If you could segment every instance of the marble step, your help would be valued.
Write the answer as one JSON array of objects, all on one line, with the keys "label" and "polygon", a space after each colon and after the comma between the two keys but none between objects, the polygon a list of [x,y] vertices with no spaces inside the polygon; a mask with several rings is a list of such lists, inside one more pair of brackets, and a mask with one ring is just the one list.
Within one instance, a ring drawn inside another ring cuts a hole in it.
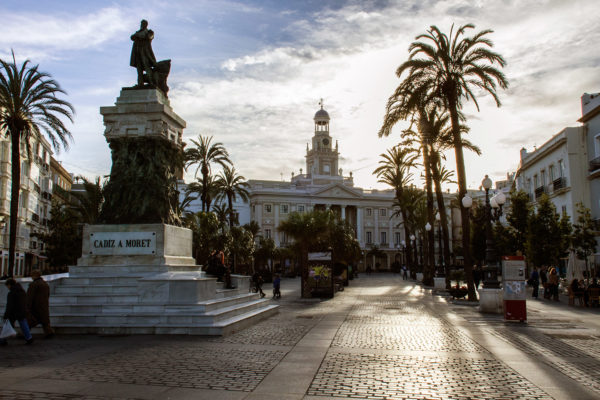
[{"label": "marble step", "polygon": [[172,271],[200,271],[201,266],[192,264],[170,265],[163,264],[157,265],[152,265],[144,264],[138,265],[133,264],[129,265],[113,265],[91,266],[69,266],[69,277],[84,277],[88,275],[102,274],[119,275],[128,274],[142,276]]},{"label": "marble step", "polygon": [[51,315],[70,314],[94,314],[125,313],[173,313],[184,312],[205,313],[247,302],[260,299],[258,295],[253,293],[246,293],[246,294],[219,299],[213,299],[196,303],[197,304],[175,305],[169,304],[165,305],[161,304],[117,303],[96,303],[92,302],[84,303],[51,303]]},{"label": "marble step", "polygon": [[91,326],[119,326],[136,325],[145,326],[152,325],[175,324],[188,325],[192,326],[199,325],[213,324],[236,317],[236,316],[264,308],[269,306],[269,302],[265,300],[261,299],[218,309],[207,313],[195,312],[192,310],[185,310],[166,312],[151,312],[145,311],[98,313],[94,312],[88,313],[59,313],[52,309],[51,313],[52,325],[58,327],[67,326],[74,324],[83,324]]},{"label": "marble step", "polygon": [[79,285],[71,284],[58,286],[55,290],[55,295],[73,295],[75,296],[85,294],[110,295],[115,294],[124,294],[137,295],[138,291],[137,283],[135,284],[113,283],[115,284],[104,284],[100,285],[96,284],[92,285]]},{"label": "marble step", "polygon": [[255,324],[258,322],[271,316],[278,312],[278,305],[269,305],[265,307],[247,312],[225,320],[210,324],[190,326],[178,324],[155,324],[139,325],[128,324],[119,326],[101,325],[90,326],[82,323],[78,323],[64,324],[60,326],[56,326],[55,329],[58,334],[91,334],[114,335],[155,334],[208,335],[212,335],[216,336],[227,335],[239,331]]},{"label": "marble step", "polygon": [[82,285],[98,285],[121,284],[125,284],[136,285],[141,276],[134,275],[119,275],[97,274],[92,275],[87,275],[84,277],[70,277],[65,279],[61,282],[61,286]]},{"label": "marble step", "polygon": [[130,304],[138,302],[138,294],[94,294],[64,295],[58,295],[56,294],[51,296],[49,301],[51,307],[55,304],[107,304],[105,303],[114,304]]}]

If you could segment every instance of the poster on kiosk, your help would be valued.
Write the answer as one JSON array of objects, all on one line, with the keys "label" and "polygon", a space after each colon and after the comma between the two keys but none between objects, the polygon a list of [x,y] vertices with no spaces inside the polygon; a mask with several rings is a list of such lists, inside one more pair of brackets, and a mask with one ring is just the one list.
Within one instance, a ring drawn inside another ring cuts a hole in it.
[{"label": "poster on kiosk", "polygon": [[526,309],[526,273],[525,258],[522,256],[504,256],[502,259],[502,271],[504,294],[503,292],[504,320],[517,320],[523,322],[527,320]]}]

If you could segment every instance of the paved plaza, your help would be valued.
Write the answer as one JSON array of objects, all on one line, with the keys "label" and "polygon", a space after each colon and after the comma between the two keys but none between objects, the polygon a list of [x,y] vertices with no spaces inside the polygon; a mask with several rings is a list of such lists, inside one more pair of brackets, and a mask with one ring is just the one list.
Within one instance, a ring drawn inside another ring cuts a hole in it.
[{"label": "paved plaza", "polygon": [[402,281],[399,275],[375,274],[371,276],[362,275],[331,301],[300,300],[298,279],[283,280],[279,314],[245,330],[226,337],[159,336],[58,336],[50,340],[38,338],[31,347],[14,340],[0,350],[0,399],[6,399],[274,399],[332,400],[341,398],[364,399],[600,399],[600,319],[598,310],[582,309],[542,300],[528,302],[528,324],[505,323],[499,315],[486,315],[464,302],[453,303],[410,281]]}]

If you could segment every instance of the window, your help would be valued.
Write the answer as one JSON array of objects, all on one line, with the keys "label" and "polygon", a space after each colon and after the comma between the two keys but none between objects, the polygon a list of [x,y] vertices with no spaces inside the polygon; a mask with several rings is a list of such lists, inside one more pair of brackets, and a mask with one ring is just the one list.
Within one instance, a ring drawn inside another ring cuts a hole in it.
[{"label": "window", "polygon": [[329,175],[330,173],[330,165],[328,164],[324,164],[323,167],[323,172],[325,175]]},{"label": "window", "polygon": [[283,232],[281,233],[282,237],[282,243],[287,244],[288,242],[288,236],[286,232]]},{"label": "window", "polygon": [[567,214],[567,207],[566,205],[562,205],[562,213],[563,215]]},{"label": "window", "polygon": [[564,176],[565,169],[564,162],[562,159],[558,161],[558,172],[560,178],[564,177]]},{"label": "window", "polygon": [[305,210],[305,206],[303,205],[298,205],[297,207],[297,211],[300,212],[304,212]]},{"label": "window", "polygon": [[400,232],[395,232],[395,245],[399,245],[401,241],[400,239],[401,235],[400,237]]},{"label": "window", "polygon": [[381,208],[380,211],[380,216],[381,216],[385,217],[387,214],[387,209],[383,208]]},{"label": "window", "polygon": [[366,242],[369,244],[373,243],[372,242],[372,232],[368,231],[366,233]]},{"label": "window", "polygon": [[387,242],[387,232],[380,232],[380,233],[381,242],[379,243],[386,244]]},{"label": "window", "polygon": [[287,214],[289,211],[289,205],[287,204],[281,204],[280,207],[280,213],[283,214]]},{"label": "window", "polygon": [[555,167],[553,164],[549,166],[549,177],[550,181],[554,181],[555,179]]},{"label": "window", "polygon": [[600,157],[600,134],[597,134],[594,138],[595,151],[595,155],[596,157]]},{"label": "window", "polygon": [[370,208],[366,208],[366,216],[369,216],[369,218],[372,214],[372,209]]},{"label": "window", "polygon": [[265,229],[265,238],[270,239],[271,237],[271,229]]},{"label": "window", "polygon": [[537,188],[539,187],[538,182],[538,175],[534,175],[534,188],[538,189]]},{"label": "window", "polygon": [[546,184],[546,172],[547,171],[543,170],[541,172],[541,186],[547,185]]},{"label": "window", "polygon": [[272,211],[272,205],[270,204],[266,204],[265,203],[264,208],[265,213],[271,213]]}]

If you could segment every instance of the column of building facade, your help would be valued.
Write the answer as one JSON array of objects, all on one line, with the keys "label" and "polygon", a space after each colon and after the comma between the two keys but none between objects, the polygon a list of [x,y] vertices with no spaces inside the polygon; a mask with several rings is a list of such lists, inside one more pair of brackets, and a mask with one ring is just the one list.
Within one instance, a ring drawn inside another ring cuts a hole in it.
[{"label": "column of building facade", "polygon": [[275,245],[278,247],[280,246],[280,237],[278,229],[279,223],[279,209],[280,205],[278,204],[273,204],[274,210],[273,209],[274,215],[274,227],[273,232]]},{"label": "column of building facade", "polygon": [[356,223],[357,229],[357,236],[360,246],[362,247],[364,246],[363,231],[363,217],[362,215],[363,211],[362,207],[357,207],[357,225]]},{"label": "column of building facade", "polygon": [[374,207],[371,209],[373,210],[374,218],[374,234],[373,243],[376,244],[380,244],[379,229],[379,219],[378,221],[379,213],[379,209],[378,209]]},{"label": "column of building facade", "polygon": [[341,208],[341,219],[344,220],[346,219],[346,205],[342,205],[340,206]]},{"label": "column of building facade", "polygon": [[390,210],[386,208],[386,215],[387,215],[389,211],[390,214],[388,218],[388,225],[389,223],[388,230],[388,239],[389,247],[394,248],[394,244],[395,238],[393,234],[394,225],[392,215],[392,210]]},{"label": "column of building facade", "polygon": [[257,221],[261,230],[263,229],[263,222],[262,217],[263,205],[260,203],[255,203],[253,207],[254,207],[254,220]]}]

